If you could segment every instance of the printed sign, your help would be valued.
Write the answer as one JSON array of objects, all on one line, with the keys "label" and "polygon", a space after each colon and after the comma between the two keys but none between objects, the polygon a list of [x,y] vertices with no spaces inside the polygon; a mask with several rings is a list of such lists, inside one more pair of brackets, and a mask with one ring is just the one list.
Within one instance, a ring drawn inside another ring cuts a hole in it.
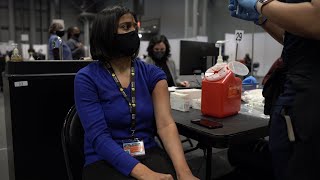
[{"label": "printed sign", "polygon": [[18,82],[14,82],[14,87],[19,87],[28,86],[28,81],[16,81]]},{"label": "printed sign", "polygon": [[243,37],[244,33],[244,31],[242,30],[236,30],[235,33],[235,39],[237,42],[237,43],[241,41]]}]

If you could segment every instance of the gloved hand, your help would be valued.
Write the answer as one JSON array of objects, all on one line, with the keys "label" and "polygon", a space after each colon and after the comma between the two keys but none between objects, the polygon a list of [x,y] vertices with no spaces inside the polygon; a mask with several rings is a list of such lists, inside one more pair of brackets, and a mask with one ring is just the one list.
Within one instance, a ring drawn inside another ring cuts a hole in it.
[{"label": "gloved hand", "polygon": [[256,9],[257,0],[237,0],[237,1],[239,5],[240,6],[247,10],[248,11],[252,12],[256,12],[258,13]]},{"label": "gloved hand", "polygon": [[247,9],[241,6],[239,2],[239,7],[238,5],[238,1],[252,1],[250,0],[230,0],[229,7],[230,15],[237,18],[249,21],[257,22],[259,17],[259,13],[255,10],[254,11],[250,10]]}]

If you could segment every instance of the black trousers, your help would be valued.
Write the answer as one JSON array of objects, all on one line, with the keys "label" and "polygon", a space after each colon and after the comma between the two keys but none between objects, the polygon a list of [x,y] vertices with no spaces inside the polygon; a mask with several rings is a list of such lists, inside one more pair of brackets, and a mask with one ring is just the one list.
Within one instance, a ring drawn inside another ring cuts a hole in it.
[{"label": "black trousers", "polygon": [[[137,159],[143,164],[145,165],[152,170],[159,173],[170,174],[176,179],[176,176],[174,168],[172,163],[169,157],[166,153],[165,151],[158,147],[152,147],[154,148],[146,149],[146,155],[142,156],[140,156],[134,157]],[[131,180],[136,179],[132,177],[128,177],[122,174],[113,167],[110,165],[105,161],[101,160],[86,166],[83,170],[83,180],[107,180],[105,179],[112,180]]]}]

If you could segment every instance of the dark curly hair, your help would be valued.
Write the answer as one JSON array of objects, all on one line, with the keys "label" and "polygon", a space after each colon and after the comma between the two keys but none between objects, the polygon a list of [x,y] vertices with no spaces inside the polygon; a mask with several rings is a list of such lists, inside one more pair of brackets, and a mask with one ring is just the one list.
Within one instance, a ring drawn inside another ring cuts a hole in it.
[{"label": "dark curly hair", "polygon": [[[97,14],[94,21],[93,20],[92,28],[90,36],[90,52],[92,56],[92,59],[101,61],[102,62],[112,59],[116,56],[113,52],[115,52],[113,49],[113,43],[118,27],[118,23],[121,16],[128,13],[132,14],[132,15],[137,23],[137,19],[136,15],[127,8],[120,6],[115,6],[106,8]],[[136,58],[138,54],[139,48],[131,58]]]},{"label": "dark curly hair", "polygon": [[165,44],[166,48],[166,50],[163,58],[161,59],[169,59],[167,58],[171,56],[170,46],[167,38],[163,35],[159,35],[152,37],[147,48],[148,56],[152,58],[153,59],[157,59],[154,57],[153,50],[154,46],[159,43],[163,42]]}]

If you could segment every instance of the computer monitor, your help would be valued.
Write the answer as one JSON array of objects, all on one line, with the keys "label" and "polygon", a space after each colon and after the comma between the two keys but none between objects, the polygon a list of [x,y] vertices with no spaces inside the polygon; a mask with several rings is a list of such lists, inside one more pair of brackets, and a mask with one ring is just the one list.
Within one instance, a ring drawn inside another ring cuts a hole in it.
[{"label": "computer monitor", "polygon": [[216,48],[214,43],[203,42],[191,41],[187,41],[181,40],[180,43],[180,75],[189,75],[200,74],[205,71],[216,63],[216,57],[218,56],[219,50],[220,49]]}]

